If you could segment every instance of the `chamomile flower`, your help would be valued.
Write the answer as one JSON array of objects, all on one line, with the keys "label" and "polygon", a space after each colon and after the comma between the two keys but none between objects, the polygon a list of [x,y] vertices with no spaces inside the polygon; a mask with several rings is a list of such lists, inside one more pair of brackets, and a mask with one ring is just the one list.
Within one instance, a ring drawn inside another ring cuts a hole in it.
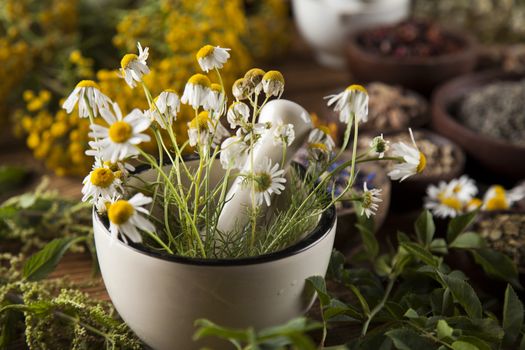
[{"label": "chamomile flower", "polygon": [[252,94],[254,90],[249,82],[244,78],[240,78],[235,81],[232,86],[232,93],[238,102],[239,101],[246,99]]},{"label": "chamomile flower", "polygon": [[246,72],[246,73],[244,77],[244,80],[250,84],[252,88],[256,95],[258,95],[263,89],[262,80],[265,74],[265,71],[261,69],[257,68],[253,68]]},{"label": "chamomile flower", "polygon": [[407,145],[402,142],[395,143],[392,147],[392,156],[402,158],[403,162],[394,165],[393,169],[387,175],[393,180],[398,180],[402,181],[411,176],[422,172],[426,166],[426,158],[424,154],[420,152],[417,146],[411,129],[409,129],[410,135],[412,140],[413,146]]},{"label": "chamomile flower", "polygon": [[508,191],[504,190],[506,189],[500,185],[492,185],[487,191],[484,196],[482,209],[489,211],[500,210],[506,210],[510,209],[513,204],[518,201],[524,198],[525,194],[525,189],[520,186]]},{"label": "chamomile flower", "polygon": [[[229,133],[219,120],[213,120],[210,116],[208,111],[202,111],[188,123],[188,129],[189,143],[192,147],[197,145],[206,146],[211,142],[212,149],[216,147],[224,137],[229,136]],[[204,148],[206,151],[207,147]]]},{"label": "chamomile flower", "polygon": [[107,214],[110,225],[110,232],[112,237],[115,238],[120,234],[123,240],[127,242],[127,238],[136,243],[142,242],[142,237],[139,231],[153,232],[155,229],[154,225],[142,215],[144,214],[148,215],[149,211],[142,206],[152,203],[152,198],[144,196],[141,192],[135,194],[130,200],[118,199],[112,199],[107,205]]},{"label": "chamomile flower", "polygon": [[273,139],[274,145],[283,145],[289,146],[294,142],[295,136],[294,128],[293,124],[284,124],[281,122],[274,128],[273,133]]},{"label": "chamomile flower", "polygon": [[226,48],[222,48],[218,46],[206,45],[197,51],[196,57],[199,64],[202,70],[206,72],[215,68],[219,69],[223,67],[224,63],[229,59],[230,55],[228,52],[230,49]]},{"label": "chamomile flower", "polygon": [[331,136],[330,137],[329,130],[325,127],[321,126],[312,130],[309,135],[308,139],[307,144],[308,153],[310,158],[317,162],[324,161],[328,160],[335,146],[335,143]]},{"label": "chamomile flower", "polygon": [[135,109],[125,117],[123,118],[120,110],[116,102],[113,106],[114,114],[108,109],[101,110],[101,114],[105,121],[109,124],[109,128],[96,124],[90,126],[92,131],[89,135],[98,141],[91,141],[90,145],[99,152],[100,157],[105,161],[109,161],[113,163],[140,154],[136,146],[142,142],[146,142],[150,140],[150,136],[143,133],[149,126],[151,122],[140,109]]},{"label": "chamomile flower", "polygon": [[437,185],[430,185],[427,189],[427,196],[425,199],[425,208],[431,210],[436,217],[446,218],[447,217],[454,217],[462,212],[464,205],[453,190],[453,186],[443,181],[442,181]]},{"label": "chamomile flower", "polygon": [[65,101],[62,106],[66,111],[67,113],[71,113],[78,102],[79,116],[82,118],[87,118],[90,116],[89,109],[93,112],[93,116],[96,117],[99,113],[100,109],[109,107],[108,106],[111,102],[110,98],[102,93],[97,83],[91,80],[82,80],[77,85]]},{"label": "chamomile flower", "polygon": [[147,65],[147,59],[149,55],[149,48],[142,49],[141,43],[136,43],[139,51],[139,55],[134,54],[130,53],[125,55],[124,56],[121,61],[121,77],[125,79],[126,83],[133,89],[137,84],[137,82],[141,82],[144,75],[150,72],[149,68]]},{"label": "chamomile flower", "polygon": [[249,147],[244,141],[242,137],[238,135],[225,139],[221,145],[220,161],[224,169],[232,168],[235,169],[242,169],[248,157]]},{"label": "chamomile flower", "polygon": [[204,106],[208,101],[208,96],[210,93],[211,83],[208,77],[202,74],[194,74],[187,82],[181,99],[182,103],[191,105],[194,109],[198,109],[200,106]]},{"label": "chamomile flower", "polygon": [[328,101],[328,106],[331,106],[335,104],[334,109],[335,112],[339,113],[339,118],[341,122],[348,124],[352,121],[352,116],[355,116],[356,122],[366,122],[368,119],[368,106],[369,98],[367,90],[362,85],[350,85],[341,93],[325,97]]},{"label": "chamomile flower", "polygon": [[242,126],[246,125],[249,121],[250,115],[250,111],[249,106],[242,102],[234,102],[229,106],[227,114],[227,119],[229,123],[231,128],[234,129],[238,126]]},{"label": "chamomile flower", "polygon": [[472,211],[477,210],[483,206],[483,202],[481,199],[474,197],[468,201],[465,207],[465,209],[467,212],[471,212]]},{"label": "chamomile flower", "polygon": [[272,96],[280,97],[284,91],[285,81],[283,76],[280,72],[275,70],[272,70],[265,73],[262,79],[262,84],[263,90],[267,97]]},{"label": "chamomile flower", "polygon": [[164,91],[158,96],[154,100],[156,107],[149,110],[148,114],[151,120],[157,122],[161,128],[166,129],[175,121],[180,110],[180,100],[178,94],[173,90],[169,89]]},{"label": "chamomile flower", "polygon": [[379,207],[378,203],[382,202],[382,199],[380,197],[382,189],[368,189],[365,181],[363,187],[363,197],[361,205],[362,205],[362,210],[361,215],[365,214],[367,218],[376,214]]},{"label": "chamomile flower", "polygon": [[451,190],[461,201],[466,202],[470,201],[473,197],[477,194],[478,190],[475,184],[474,180],[463,174],[459,179],[453,179],[450,183]]},{"label": "chamomile flower", "polygon": [[208,95],[208,98],[203,108],[209,111],[213,111],[215,117],[220,117],[224,112],[227,100],[224,92],[220,84],[211,83],[210,92]]},{"label": "chamomile flower", "polygon": [[265,202],[267,206],[271,206],[271,194],[280,194],[285,188],[286,179],[283,177],[284,171],[283,169],[279,169],[279,164],[277,163],[272,165],[272,161],[266,157],[261,163],[254,165],[253,173],[246,175],[246,181],[243,182],[245,186],[253,186],[254,192],[254,199],[257,206],[261,206]]},{"label": "chamomile flower", "polygon": [[91,200],[94,204],[101,197],[108,199],[116,196],[118,191],[121,187],[122,182],[120,179],[121,172],[115,172],[109,167],[102,164],[100,160],[97,160],[91,172],[87,175],[83,181],[84,187],[83,185],[82,192],[83,196],[82,201]]},{"label": "chamomile flower", "polygon": [[370,141],[370,146],[371,150],[377,154],[379,158],[383,158],[386,151],[387,152],[388,151],[390,142],[386,140],[383,138],[383,134],[372,139],[371,143]]}]

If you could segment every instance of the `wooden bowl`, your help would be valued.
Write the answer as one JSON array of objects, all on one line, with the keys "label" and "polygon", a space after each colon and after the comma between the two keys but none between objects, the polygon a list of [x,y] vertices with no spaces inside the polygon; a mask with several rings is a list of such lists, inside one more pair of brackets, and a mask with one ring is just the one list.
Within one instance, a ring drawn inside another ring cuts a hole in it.
[{"label": "wooden bowl", "polygon": [[446,30],[448,35],[455,38],[464,44],[464,48],[458,52],[431,57],[417,57],[399,58],[377,54],[364,49],[357,39],[367,30],[352,33],[348,38],[346,49],[347,62],[353,76],[358,81],[363,83],[374,81],[379,81],[391,84],[397,84],[424,94],[428,95],[440,84],[452,78],[472,71],[476,67],[478,49],[475,39],[471,36],[457,31]]},{"label": "wooden bowl", "polygon": [[462,76],[449,82],[437,90],[432,101],[432,123],[435,130],[459,144],[471,157],[475,159],[484,167],[497,174],[512,180],[517,180],[525,177],[525,147],[480,134],[460,124],[455,118],[455,110],[459,101],[466,95],[477,88],[496,81],[507,80],[512,81],[524,79],[525,75],[500,71],[489,71]]}]

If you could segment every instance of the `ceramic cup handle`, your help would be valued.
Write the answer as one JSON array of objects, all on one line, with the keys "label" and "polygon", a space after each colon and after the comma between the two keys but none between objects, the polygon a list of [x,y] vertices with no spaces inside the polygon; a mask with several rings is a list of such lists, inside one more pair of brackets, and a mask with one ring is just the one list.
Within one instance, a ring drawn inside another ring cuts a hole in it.
[{"label": "ceramic cup handle", "polygon": [[[294,125],[295,139],[291,145],[287,147],[284,163],[285,169],[289,165],[295,154],[306,140],[312,128],[312,123],[309,114],[304,108],[297,104],[288,100],[278,99],[267,103],[261,111],[259,118],[260,123],[271,122],[272,128],[265,133],[253,150],[253,158],[254,164],[259,164],[267,157],[271,159],[273,164],[282,162],[282,145],[274,145],[273,132],[280,123]],[[247,224],[248,220],[247,210],[251,205],[250,188],[243,188],[242,183],[242,178],[238,177],[234,181],[226,197],[227,200],[219,217],[217,228],[223,233],[231,232],[236,227],[242,227]],[[243,168],[242,172],[246,173],[250,171],[250,166],[251,156],[249,156],[247,162]]]}]

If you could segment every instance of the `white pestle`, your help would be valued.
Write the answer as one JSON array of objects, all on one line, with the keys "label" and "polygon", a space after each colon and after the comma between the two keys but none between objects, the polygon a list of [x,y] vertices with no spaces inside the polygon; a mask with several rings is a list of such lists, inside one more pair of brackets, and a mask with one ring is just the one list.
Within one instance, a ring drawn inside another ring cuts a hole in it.
[{"label": "white pestle", "polygon": [[[306,140],[312,128],[312,122],[309,114],[303,107],[296,103],[285,99],[269,101],[262,109],[260,113],[258,122],[263,123],[270,122],[272,126],[261,138],[253,150],[253,160],[254,164],[260,164],[266,156],[271,159],[273,164],[277,163],[281,164],[283,154],[282,149],[282,145],[275,145],[273,133],[275,129],[280,123],[285,124],[292,124],[294,128],[295,138],[291,145],[287,146],[286,157],[284,164],[285,169],[287,168],[296,153],[301,147]],[[219,217],[217,227],[220,231],[226,233],[235,229],[235,227],[242,227],[248,223],[249,219],[247,213],[247,209],[251,207],[250,187],[243,188],[242,183],[242,176],[235,179],[230,188],[226,197],[227,201],[224,206]],[[250,171],[250,155],[242,171],[246,173]]]}]

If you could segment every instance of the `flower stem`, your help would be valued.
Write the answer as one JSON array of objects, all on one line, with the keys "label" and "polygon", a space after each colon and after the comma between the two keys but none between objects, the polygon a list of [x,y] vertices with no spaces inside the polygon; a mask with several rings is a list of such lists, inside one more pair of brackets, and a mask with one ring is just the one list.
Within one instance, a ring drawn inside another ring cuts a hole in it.
[{"label": "flower stem", "polygon": [[381,300],[370,312],[364,324],[362,329],[361,336],[365,336],[368,330],[370,324],[373,319],[384,307],[389,297],[392,290],[394,284],[397,278],[397,275],[392,275],[389,279],[385,292],[382,299]]}]

